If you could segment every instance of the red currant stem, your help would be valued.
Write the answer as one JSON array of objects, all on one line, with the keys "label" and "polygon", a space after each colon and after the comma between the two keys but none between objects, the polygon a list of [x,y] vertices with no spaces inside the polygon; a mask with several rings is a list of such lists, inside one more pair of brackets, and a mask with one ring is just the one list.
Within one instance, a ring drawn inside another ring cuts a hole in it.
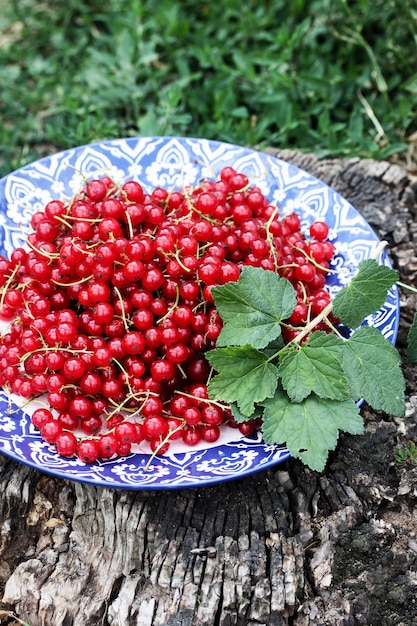
[{"label": "red currant stem", "polygon": [[177,307],[179,303],[180,297],[179,291],[179,287],[177,285],[176,290],[176,297],[174,302],[172,305],[162,317],[158,320],[158,324],[162,323],[164,320],[168,318],[171,314]]},{"label": "red currant stem", "polygon": [[120,369],[123,374],[125,374],[126,380],[126,384],[129,390],[129,393],[131,397],[135,397],[135,393],[130,385],[129,376],[126,370],[123,366],[122,363],[113,357],[113,361]]},{"label": "red currant stem", "polygon": [[49,347],[42,333],[39,329],[35,327],[35,329],[37,332],[39,336],[39,338],[43,345],[43,348],[37,350],[43,351],[46,350],[54,350],[57,348],[55,347]]},{"label": "red currant stem", "polygon": [[272,223],[279,213],[279,208],[280,207],[276,206],[270,217],[265,225],[265,228],[268,234],[270,234],[270,227]]},{"label": "red currant stem", "polygon": [[[102,219],[101,217],[97,218],[78,217],[71,215],[66,216],[73,221],[71,222],[87,222],[92,224],[96,224],[101,223]],[[72,225],[70,223],[66,222],[64,218],[61,217],[63,216],[57,216],[55,218],[57,221],[61,221],[67,228],[71,229]]]},{"label": "red currant stem", "polygon": [[249,181],[248,183],[240,188],[236,189],[235,189],[229,193],[229,197],[231,198],[235,193],[242,193],[248,190],[251,185],[251,184]]},{"label": "red currant stem", "polygon": [[276,271],[281,270],[295,268],[299,267],[299,264],[295,263],[286,263],[288,264],[280,265],[276,265]]},{"label": "red currant stem", "polygon": [[[177,221],[178,224],[183,220],[193,216],[197,215],[212,224],[219,225],[223,223],[232,223],[232,220],[229,218],[222,222],[199,210],[195,205],[192,200],[190,196],[185,195],[185,199],[187,199],[190,207],[190,212],[186,215],[180,217]],[[202,248],[203,250],[211,245],[211,242],[207,242]]]},{"label": "red currant stem", "polygon": [[[125,405],[132,397],[136,397],[128,394],[126,396],[121,403],[116,403],[115,399],[109,398],[108,400],[110,404],[114,407],[113,410],[107,415],[110,417],[116,413],[117,413],[123,410],[128,412],[128,410]],[[131,414],[134,415],[135,413]]]},{"label": "red currant stem", "polygon": [[[204,160],[196,159],[195,162],[197,164],[203,167],[203,168],[211,171],[211,178],[215,181],[217,176],[216,172],[212,166]],[[209,178],[209,177],[210,176],[206,177]]]},{"label": "red currant stem", "polygon": [[83,248],[79,246],[79,242],[74,242],[73,240],[72,244],[77,250],[83,254],[88,255],[90,250],[91,249],[92,249],[98,245],[98,242],[86,249]]},{"label": "red currant stem", "polygon": [[29,304],[25,298],[24,301],[24,306],[26,311],[28,315],[31,319],[34,319],[34,315],[32,313],[29,308]]},{"label": "red currant stem", "polygon": [[[123,197],[123,198],[128,196],[125,193],[122,188],[124,180],[119,184],[115,181],[112,179],[110,179],[113,185],[107,192],[106,197],[117,197],[118,195]],[[97,170],[96,174],[91,177],[93,179],[97,177],[97,174],[104,174],[104,176],[108,176],[105,169],[100,169],[98,170]]]},{"label": "red currant stem", "polygon": [[[333,301],[330,301],[326,307],[304,327],[304,329],[290,342],[293,344],[299,344],[322,320],[327,319],[332,311],[333,307]],[[387,245],[387,241],[381,241],[377,247],[374,250],[370,258],[376,259],[382,252]]]},{"label": "red currant stem", "polygon": [[210,369],[209,373],[207,377],[206,385],[208,386],[212,378],[215,373],[215,371],[213,367],[210,367]]},{"label": "red currant stem", "polygon": [[388,242],[384,240],[383,240],[379,242],[379,243],[373,251],[370,257],[371,259],[375,259],[376,260],[387,246],[388,244]]},{"label": "red currant stem", "polygon": [[[113,185],[113,186],[109,191],[108,195],[116,195],[116,190],[119,194],[123,193],[122,189],[123,183],[126,179],[122,182],[119,184],[114,180],[109,177],[108,177],[111,181]],[[98,170],[97,173],[102,173],[106,176],[108,176],[105,169],[101,169],[103,170]],[[94,178],[96,177],[95,175]]]},{"label": "red currant stem", "polygon": [[310,321],[304,328],[291,342],[293,344],[299,344],[323,319],[327,318],[332,311],[333,307],[333,303],[334,302],[330,301],[319,314]]},{"label": "red currant stem", "polygon": [[129,238],[132,239],[134,238],[133,226],[130,214],[126,211],[125,212],[125,216],[128,227],[129,233]]},{"label": "red currant stem", "polygon": [[20,408],[16,408],[14,411],[12,408],[11,391],[10,389],[6,384],[4,388],[8,396],[7,413],[9,415],[13,415],[13,413],[16,413],[19,409]]},{"label": "red currant stem", "polygon": [[[64,197],[61,199],[67,203],[67,211],[69,208],[78,196],[82,189],[82,186],[80,186],[79,191],[74,193],[73,195],[66,198]],[[84,178],[85,178],[81,171],[77,170],[73,165],[67,164],[67,167],[74,169],[78,173]]]},{"label": "red currant stem", "polygon": [[114,285],[114,290],[120,302],[121,308],[121,316],[126,332],[129,332],[129,327],[128,318],[127,320],[125,309],[122,295],[119,289],[115,286]]},{"label": "red currant stem", "polygon": [[[220,225],[220,226],[224,224],[229,225],[233,224],[233,220],[228,215],[224,220],[220,220],[203,213],[200,211],[195,207],[194,212],[208,222],[214,225]],[[202,248],[204,250],[205,248],[210,246],[211,242],[207,242]],[[191,230],[189,234],[192,234]]]},{"label": "red currant stem", "polygon": [[186,373],[180,364],[177,364],[177,367],[181,375],[184,380],[187,379],[187,375]]},{"label": "red currant stem", "polygon": [[[141,414],[141,410],[138,408],[134,409],[130,409],[125,407],[123,407],[123,410],[128,413],[129,413],[129,417],[130,419],[139,417],[139,418],[143,420],[143,415]],[[113,414],[117,412],[118,411],[113,411],[112,415]]]},{"label": "red currant stem", "polygon": [[22,404],[18,403],[20,404],[14,408],[13,407],[12,396],[12,392],[9,387],[5,385],[3,388],[6,392],[8,396],[8,405],[7,412],[10,416],[16,413],[22,409],[24,409],[32,403],[35,397],[36,396],[33,396],[27,399]]},{"label": "red currant stem", "polygon": [[304,303],[307,302],[308,298],[307,292],[306,291],[305,284],[301,281],[299,281],[298,284],[303,293],[303,301]]},{"label": "red currant stem", "polygon": [[113,415],[114,413],[119,412],[123,409],[131,414],[131,416],[135,415],[140,413],[143,403],[139,408],[135,409],[129,409],[124,405],[132,399],[139,401],[139,400],[143,399],[143,402],[146,402],[150,395],[157,396],[157,394],[148,391],[144,392],[135,392],[129,388],[131,390],[126,395],[121,403],[117,403],[111,398],[109,398],[109,402],[114,406],[114,410],[108,415]]},{"label": "red currant stem", "polygon": [[36,247],[28,238],[26,242],[31,249],[39,255],[43,256],[49,260],[51,261],[60,257],[59,253],[51,254],[53,253],[48,253],[41,249]]},{"label": "red currant stem", "polygon": [[[203,243],[201,246],[199,243],[198,252],[198,259],[201,255],[201,253],[204,253],[208,247],[209,248],[212,244],[210,241],[206,243]],[[212,221],[217,224],[219,223],[217,222],[216,222]],[[204,215],[204,219],[206,219],[206,218]],[[207,221],[209,221],[208,218]]]},{"label": "red currant stem", "polygon": [[[90,242],[85,242],[86,244],[86,248],[84,249],[81,248],[80,250],[84,253],[88,255],[89,254],[91,250],[93,250],[102,244],[102,241],[100,240],[96,240],[98,241]],[[86,220],[81,220],[84,221]]]},{"label": "red currant stem", "polygon": [[[78,174],[82,178],[84,182],[80,185],[79,190],[74,196],[75,198],[82,192],[88,181],[96,178],[100,175],[104,175],[107,176],[107,169],[103,167],[98,169],[91,172],[87,175],[81,170],[68,162],[67,167],[70,168]],[[118,187],[114,181],[111,181],[115,184],[115,189]]]},{"label": "red currant stem", "polygon": [[403,283],[400,281],[399,280],[396,284],[400,287],[404,289],[408,290],[414,293],[417,293],[417,288],[413,287],[410,285]]},{"label": "red currant stem", "polygon": [[11,286],[19,269],[20,269],[20,264],[17,264],[15,268],[13,270],[10,276],[7,280],[4,286],[1,291],[0,307],[3,308],[4,302],[5,297],[7,292]]},{"label": "red currant stem", "polygon": [[90,275],[82,278],[76,281],[65,283],[52,279],[51,280],[52,283],[59,286],[65,287],[78,285],[88,281],[92,279],[95,276],[92,274]]},{"label": "red currant stem", "polygon": [[123,411],[129,415],[129,419],[135,417],[140,414],[139,410],[135,409],[130,409],[124,405],[133,397],[128,394],[122,403],[118,404],[113,400],[109,398],[109,403],[113,406],[113,410],[107,413],[106,421],[114,415]]},{"label": "red currant stem", "polygon": [[[20,361],[21,363],[31,356],[36,353],[44,353],[50,351],[55,351],[58,349],[62,350],[66,353],[72,354],[77,356],[81,354],[93,354],[93,351],[85,350],[75,350],[67,347],[63,348],[60,346],[49,346],[45,344],[45,346],[41,348],[37,348],[31,351],[27,352],[21,356]],[[41,339],[42,339],[42,334],[38,331]]]},{"label": "red currant stem", "polygon": [[[57,215],[54,217],[55,221],[56,221],[60,223],[64,226],[69,230],[71,229],[71,223],[66,219],[62,216]],[[94,221],[90,219],[86,219],[82,221],[90,221],[88,222]],[[66,216],[68,217],[72,217],[72,218],[75,222],[77,218],[73,218],[72,216]]]},{"label": "red currant stem", "polygon": [[[132,202],[128,199],[127,194],[128,193],[119,186],[116,188],[118,188],[120,195],[121,200],[126,204],[131,204]],[[107,191],[106,197],[109,197],[109,193]],[[114,190],[111,191],[115,191],[115,188]]]},{"label": "red currant stem", "polygon": [[190,273],[190,269],[183,264],[180,258],[179,251],[177,250],[173,255],[173,256],[178,263],[185,272]]},{"label": "red currant stem", "polygon": [[194,214],[199,214],[197,215],[203,216],[203,214],[197,210],[195,206],[192,203],[191,199],[188,197],[184,198],[188,201],[189,207],[189,211],[187,214],[183,215],[178,219],[176,221],[177,224],[186,219],[192,218]]},{"label": "red currant stem", "polygon": [[[118,404],[118,408],[115,408],[114,411],[109,412],[111,413],[107,413],[105,418],[106,424],[116,413],[120,413],[120,409],[119,411],[118,409],[123,408],[123,404],[119,405]],[[130,413],[123,421],[126,422],[130,421],[132,417],[136,417],[134,413]],[[106,429],[110,432],[111,432],[110,428]]]},{"label": "red currant stem", "polygon": [[322,270],[326,272],[326,274],[334,274],[338,273],[338,270],[332,270],[328,268],[326,268],[322,266],[312,257],[307,254],[306,251],[293,244],[292,245],[292,246],[296,251],[301,253],[312,265],[318,269]]},{"label": "red currant stem", "polygon": [[[143,418],[141,411],[145,403],[147,398],[151,395],[157,397],[157,394],[151,394],[147,393],[146,396],[140,394],[133,394],[131,395],[127,394],[123,401],[118,404],[113,400],[109,398],[109,403],[114,407],[113,410],[107,413],[106,421],[114,415],[123,411],[128,414],[129,419],[137,417]],[[143,397],[144,399],[142,404],[138,407],[134,409],[126,407],[125,404],[132,399],[139,400]]]},{"label": "red currant stem", "polygon": [[169,443],[171,436],[178,432],[184,428],[184,421],[182,424],[173,430],[168,432],[166,436],[161,440],[159,444],[153,452],[145,465],[144,469],[145,471],[149,470],[150,466],[150,465],[157,455],[159,450],[167,443]]},{"label": "red currant stem", "polygon": [[176,390],[175,393],[189,398],[194,400],[198,400],[199,402],[206,403],[206,404],[218,406],[218,407],[223,409],[228,408],[229,405],[226,403],[222,403],[218,401],[210,399],[211,398],[203,398],[197,397],[193,395],[183,391]]},{"label": "red currant stem", "polygon": [[269,363],[274,362],[283,352],[284,354],[288,351],[291,346],[291,342],[286,344],[282,347],[282,348],[278,350],[273,354],[268,357],[267,362]]},{"label": "red currant stem", "polygon": [[2,340],[4,336],[5,335],[9,332],[13,322],[18,321],[19,321],[19,318],[16,319],[11,321],[3,328],[2,329],[0,335],[0,340]]},{"label": "red currant stem", "polygon": [[267,234],[266,240],[269,246],[273,259],[273,260],[277,273],[279,269],[283,269],[278,266],[277,253],[273,235],[270,230],[270,226],[279,213],[279,208],[280,207],[276,206],[270,217],[265,225],[266,234]]},{"label": "red currant stem", "polygon": [[141,415],[141,412],[146,402],[151,396],[154,397],[159,397],[158,394],[150,391],[147,391],[143,393],[139,393],[133,396],[134,398],[139,399],[143,397],[143,401],[141,405],[137,408],[133,414],[134,415],[138,414]]},{"label": "red currant stem", "polygon": [[77,442],[79,442],[87,439],[90,440],[94,440],[99,441],[101,437],[101,434],[78,434],[77,432],[76,436]]},{"label": "red currant stem", "polygon": [[61,386],[60,391],[66,390],[70,390],[72,389],[74,390],[79,389],[78,385],[76,385],[72,383],[67,383],[69,384],[62,385],[62,388]]},{"label": "red currant stem", "polygon": [[[176,193],[177,187],[176,185],[172,185],[172,186],[169,190],[167,189],[168,194],[166,199],[165,202],[168,206],[169,202],[169,201],[173,193]],[[183,183],[182,185],[180,185],[178,186],[183,187]],[[171,213],[170,213],[166,216],[171,215]],[[175,213],[175,208],[173,212]],[[180,172],[183,173],[183,172],[184,171]]]},{"label": "red currant stem", "polygon": [[[133,423],[131,420],[131,416],[127,416],[129,417],[120,422],[121,423]],[[108,428],[106,434],[108,433],[112,433],[115,431],[115,427],[111,428]],[[107,419],[106,417],[106,423],[110,417],[110,415]]]},{"label": "red currant stem", "polygon": [[340,338],[344,339],[343,335],[340,332],[336,326],[331,322],[329,318],[325,318],[327,319],[325,321],[327,325],[332,331],[332,332]]},{"label": "red currant stem", "polygon": [[[88,181],[88,178],[84,172],[76,167],[76,166],[69,163],[67,163],[67,167],[71,169],[79,175],[83,180],[84,181],[82,185],[80,185],[78,193],[80,193],[85,185]],[[90,176],[93,176],[92,172],[91,174],[90,172]]]},{"label": "red currant stem", "polygon": [[197,304],[192,308],[193,313],[199,312],[197,311],[202,308],[203,312],[206,312],[208,303],[202,296],[201,302],[197,302]]},{"label": "red currant stem", "polygon": [[196,211],[196,210],[192,200],[192,195],[191,197],[190,191],[193,192],[195,188],[190,186],[183,186],[182,189],[183,195],[184,193],[184,198],[188,203],[189,209],[190,207],[190,213],[185,217],[189,217],[192,213],[194,211],[198,213],[200,212]]}]

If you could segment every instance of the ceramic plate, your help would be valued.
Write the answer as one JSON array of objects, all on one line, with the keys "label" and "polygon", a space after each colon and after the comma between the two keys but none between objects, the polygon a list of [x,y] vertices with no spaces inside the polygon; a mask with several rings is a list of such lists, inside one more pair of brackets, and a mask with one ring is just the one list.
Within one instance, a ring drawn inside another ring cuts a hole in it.
[{"label": "ceramic plate", "polygon": [[[332,268],[338,270],[329,278],[328,287],[333,295],[350,279],[360,261],[369,257],[379,242],[373,230],[360,214],[339,194],[309,174],[290,164],[261,152],[220,142],[194,138],[160,137],[141,137],[107,141],[75,148],[42,159],[0,179],[0,253],[7,256],[25,240],[31,215],[38,210],[43,210],[47,202],[54,198],[69,199],[82,186],[85,176],[108,175],[120,183],[128,179],[138,179],[147,191],[159,186],[172,189],[195,184],[202,179],[216,177],[224,165],[232,165],[236,170],[246,173],[251,181],[260,187],[271,203],[279,204],[283,213],[295,211],[300,213],[304,226],[320,218],[330,225],[330,238],[337,249]],[[168,455],[152,459],[148,453],[139,449],[128,457],[85,465],[75,459],[65,459],[58,456],[52,447],[44,442],[31,425],[30,415],[37,402],[24,409],[10,408],[10,397],[0,391],[0,451],[18,461],[59,477],[102,486],[129,489],[166,489],[208,485],[245,476],[275,465],[289,458],[286,447],[265,445],[260,436],[244,438],[233,428],[224,428],[220,441],[191,449],[173,445]],[[368,323],[378,328],[390,341],[395,342],[398,328],[399,304],[398,294],[395,287],[390,293],[383,308],[368,319]],[[382,262],[389,264],[388,258],[383,254]]]}]

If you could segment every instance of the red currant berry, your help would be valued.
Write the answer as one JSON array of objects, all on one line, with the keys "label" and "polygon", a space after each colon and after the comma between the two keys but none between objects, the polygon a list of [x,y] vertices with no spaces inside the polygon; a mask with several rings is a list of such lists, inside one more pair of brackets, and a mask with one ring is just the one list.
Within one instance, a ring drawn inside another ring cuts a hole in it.
[{"label": "red currant berry", "polygon": [[39,430],[41,429],[44,424],[48,422],[53,420],[53,416],[50,410],[45,408],[39,408],[34,411],[31,417],[31,421],[34,426]]},{"label": "red currant berry", "polygon": [[98,459],[99,455],[99,450],[98,441],[94,439],[82,439],[78,444],[76,452],[79,459],[85,463],[94,463]]},{"label": "red currant berry", "polygon": [[115,455],[117,451],[118,447],[118,443],[116,438],[114,434],[108,433],[109,434],[104,434],[99,438],[97,448],[98,446],[98,457],[104,459],[108,459]]},{"label": "red currant berry", "polygon": [[48,443],[54,444],[59,434],[63,433],[63,428],[61,423],[57,420],[53,419],[48,421],[47,421],[42,425],[40,429],[40,433],[43,439]]},{"label": "red currant berry", "polygon": [[74,434],[70,432],[62,432],[58,434],[55,440],[55,444],[58,454],[64,457],[72,457],[76,454],[78,442]]},{"label": "red currant berry", "polygon": [[136,436],[136,429],[134,424],[126,421],[119,424],[115,427],[114,433],[118,441],[124,443],[134,443]]},{"label": "red currant berry", "polygon": [[165,419],[160,415],[156,414],[154,415],[150,415],[145,418],[143,425],[144,432],[146,439],[151,440],[160,438],[164,436],[167,432],[167,425]]},{"label": "red currant berry", "polygon": [[201,440],[201,434],[199,430],[193,427],[188,427],[190,428],[185,428],[183,432],[183,441],[186,445],[191,446],[196,446]]},{"label": "red currant berry", "polygon": [[329,226],[323,221],[316,221],[311,224],[309,230],[311,237],[318,241],[324,241],[328,236],[329,230]]}]

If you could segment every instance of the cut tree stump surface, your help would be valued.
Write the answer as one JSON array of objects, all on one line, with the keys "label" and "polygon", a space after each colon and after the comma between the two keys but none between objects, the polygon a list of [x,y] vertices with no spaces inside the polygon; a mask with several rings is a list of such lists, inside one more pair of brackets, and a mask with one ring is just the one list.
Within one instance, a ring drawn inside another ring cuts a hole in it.
[{"label": "cut tree stump surface", "polygon": [[[365,435],[341,437],[322,474],[311,471],[294,459],[265,471],[221,485],[170,491],[123,491],[85,485],[52,477],[0,456],[0,590],[2,597],[0,624],[18,624],[11,614],[33,626],[309,626],[324,625],[409,626],[417,623],[417,467],[395,465],[394,447],[417,439],[417,396],[416,367],[408,365],[404,350],[407,331],[417,299],[404,293],[398,345],[404,356],[403,368],[407,382],[407,415],[401,420],[363,408]],[[345,196],[390,245],[390,255],[404,282],[417,284],[417,183],[399,166],[368,160],[318,160],[315,156],[292,151],[268,151],[312,173]]]}]

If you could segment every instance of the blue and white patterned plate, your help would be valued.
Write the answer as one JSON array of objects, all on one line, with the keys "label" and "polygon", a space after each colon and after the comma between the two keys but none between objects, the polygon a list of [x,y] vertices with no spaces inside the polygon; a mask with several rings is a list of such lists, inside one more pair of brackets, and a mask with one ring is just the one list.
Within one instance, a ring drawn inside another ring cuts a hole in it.
[{"label": "blue and white patterned plate", "polygon": [[[0,253],[6,256],[23,243],[29,231],[30,218],[34,211],[43,210],[48,201],[55,198],[69,199],[82,187],[85,178],[108,174],[118,183],[135,178],[148,190],[160,186],[172,189],[195,184],[202,179],[215,177],[226,164],[247,174],[251,182],[259,186],[272,203],[279,204],[282,213],[297,211],[301,216],[304,227],[316,219],[323,219],[331,226],[330,237],[336,247],[336,256],[332,267],[338,271],[329,278],[328,285],[333,295],[346,283],[356,270],[358,263],[372,254],[380,241],[364,218],[339,194],[309,174],[292,165],[264,153],[226,143],[194,138],[160,137],[141,137],[100,142],[68,150],[37,161],[0,179]],[[168,489],[207,485],[242,477],[277,464],[289,458],[288,450],[282,446],[265,445],[260,437],[244,438],[235,429],[225,428],[220,441],[193,449],[176,446],[165,456],[152,459],[148,451],[139,448],[126,458],[104,461],[88,466],[75,459],[60,458],[51,446],[44,442],[30,424],[30,414],[36,405],[36,401],[24,408],[10,407],[10,397],[0,391],[0,451],[18,461],[58,477],[102,486],[129,489]],[[395,342],[399,320],[399,300],[397,290],[393,287],[383,308],[368,319],[368,323],[378,328],[390,341]],[[388,257],[383,253],[381,261],[389,265]]]}]

